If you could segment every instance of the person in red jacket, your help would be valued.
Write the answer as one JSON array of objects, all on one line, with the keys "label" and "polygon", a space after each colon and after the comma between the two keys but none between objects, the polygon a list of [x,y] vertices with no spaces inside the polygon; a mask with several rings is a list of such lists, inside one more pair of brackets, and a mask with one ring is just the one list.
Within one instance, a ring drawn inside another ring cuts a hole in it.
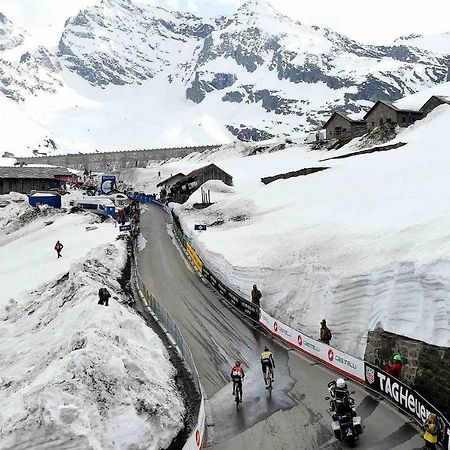
[{"label": "person in red jacket", "polygon": [[64,246],[63,247],[62,243],[58,240],[56,244],[55,245],[54,249],[56,250],[57,254],[57,258],[58,258],[62,257],[61,252]]},{"label": "person in red jacket", "polygon": [[395,354],[397,355],[394,355],[392,364],[388,364],[384,366],[384,370],[393,376],[398,379],[400,379],[401,375],[401,370],[403,365],[401,355],[399,354]]}]

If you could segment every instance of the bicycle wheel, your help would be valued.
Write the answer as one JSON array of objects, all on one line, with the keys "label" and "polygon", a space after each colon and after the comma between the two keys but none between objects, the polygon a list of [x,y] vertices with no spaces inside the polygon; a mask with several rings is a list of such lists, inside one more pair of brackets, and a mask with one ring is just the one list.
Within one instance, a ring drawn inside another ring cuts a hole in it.
[{"label": "bicycle wheel", "polygon": [[238,410],[239,409],[239,405],[240,401],[239,398],[239,394],[238,389],[235,396],[236,409]]}]

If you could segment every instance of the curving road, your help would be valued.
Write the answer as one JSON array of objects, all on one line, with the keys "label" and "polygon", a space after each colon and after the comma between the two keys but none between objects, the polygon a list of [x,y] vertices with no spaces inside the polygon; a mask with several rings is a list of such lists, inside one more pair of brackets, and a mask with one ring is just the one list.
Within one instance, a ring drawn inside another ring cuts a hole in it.
[{"label": "curving road", "polygon": [[[269,449],[338,449],[347,447],[333,439],[330,417],[327,412],[327,403],[324,399],[327,383],[336,376],[332,371],[275,342],[269,337],[254,329],[231,312],[216,293],[199,279],[174,241],[168,218],[158,206],[148,205],[142,208],[141,231],[147,242],[146,247],[137,255],[140,272],[149,289],[174,318],[191,349],[208,402],[208,435],[207,446],[217,450],[234,449],[262,450]],[[365,429],[357,448],[377,450],[400,449],[409,450],[422,448],[422,442],[416,429],[406,419],[387,403],[370,395],[361,386],[350,383],[353,390],[358,412],[362,417]],[[264,389],[259,359],[263,346],[267,344],[274,354],[276,365],[274,389],[271,400]],[[229,381],[229,372],[235,359],[240,359],[243,363],[247,373],[243,389],[243,404],[238,412],[235,407]]]}]

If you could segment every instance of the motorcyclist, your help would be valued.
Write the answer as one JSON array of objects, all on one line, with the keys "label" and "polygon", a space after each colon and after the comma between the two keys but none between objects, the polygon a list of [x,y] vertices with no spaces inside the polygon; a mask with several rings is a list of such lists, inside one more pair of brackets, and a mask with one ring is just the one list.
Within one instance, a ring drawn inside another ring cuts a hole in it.
[{"label": "motorcyclist", "polygon": [[233,382],[233,392],[232,396],[236,394],[236,386],[237,386],[239,394],[240,399],[239,397],[240,402],[242,402],[242,382],[245,376],[244,370],[243,369],[239,360],[235,361],[235,365],[232,369],[230,375]]},{"label": "motorcyclist", "polygon": [[[339,378],[334,380],[328,384],[328,388],[331,396],[330,409],[333,413],[333,416],[341,414],[351,413],[353,417],[356,416],[356,412],[354,411],[353,406],[354,402],[349,393],[346,382],[343,378]],[[333,417],[334,421],[336,419]]]}]

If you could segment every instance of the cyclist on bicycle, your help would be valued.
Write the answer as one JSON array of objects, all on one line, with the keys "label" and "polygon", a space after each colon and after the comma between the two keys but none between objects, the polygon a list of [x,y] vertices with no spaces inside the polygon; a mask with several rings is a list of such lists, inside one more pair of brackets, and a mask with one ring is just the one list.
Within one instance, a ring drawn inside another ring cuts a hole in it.
[{"label": "cyclist on bicycle", "polygon": [[267,374],[267,370],[271,371],[270,372],[271,378],[273,383],[273,370],[275,367],[274,359],[272,354],[266,345],[261,355],[261,363],[264,379],[266,385],[266,387],[268,383]]},{"label": "cyclist on bicycle", "polygon": [[242,402],[242,382],[245,376],[245,374],[240,361],[236,361],[235,366],[232,368],[231,373],[231,378],[233,382],[233,392],[232,396],[236,394],[236,386],[237,386],[239,394],[239,401]]}]

